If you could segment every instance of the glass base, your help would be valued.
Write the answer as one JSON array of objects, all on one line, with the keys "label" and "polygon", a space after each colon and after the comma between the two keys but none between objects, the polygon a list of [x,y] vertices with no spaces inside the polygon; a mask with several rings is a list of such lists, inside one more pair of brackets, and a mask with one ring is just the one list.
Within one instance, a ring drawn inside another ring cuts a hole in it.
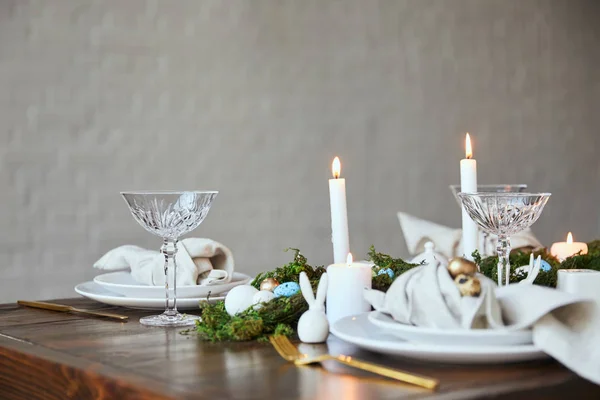
[{"label": "glass base", "polygon": [[169,314],[165,313],[158,315],[149,316],[140,318],[140,324],[148,326],[173,327],[180,327],[193,326],[200,317],[192,315],[177,313],[171,313]]}]

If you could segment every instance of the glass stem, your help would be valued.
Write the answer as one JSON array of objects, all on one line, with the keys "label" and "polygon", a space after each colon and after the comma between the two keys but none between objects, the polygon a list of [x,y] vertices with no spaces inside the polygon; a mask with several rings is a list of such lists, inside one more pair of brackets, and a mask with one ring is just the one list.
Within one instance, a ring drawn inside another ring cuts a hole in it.
[{"label": "glass stem", "polygon": [[483,241],[482,245],[481,254],[480,255],[484,258],[487,253],[487,239],[489,234],[486,232],[482,232],[478,227],[479,234],[483,236]]},{"label": "glass stem", "polygon": [[[161,253],[163,254],[165,261],[164,267],[165,275],[165,297],[166,295],[165,315],[172,316],[178,315],[176,301],[176,280],[177,266],[175,258],[177,251],[177,240],[169,239],[165,238],[161,247]],[[169,276],[168,272],[171,265],[173,269],[173,284],[171,289],[169,283]]]},{"label": "glass stem", "polygon": [[498,254],[498,285],[502,287],[502,280],[504,276],[505,281],[505,285],[509,285],[510,269],[510,263],[509,258],[511,249],[510,244],[510,238],[505,235],[499,235],[498,238],[497,252]]}]

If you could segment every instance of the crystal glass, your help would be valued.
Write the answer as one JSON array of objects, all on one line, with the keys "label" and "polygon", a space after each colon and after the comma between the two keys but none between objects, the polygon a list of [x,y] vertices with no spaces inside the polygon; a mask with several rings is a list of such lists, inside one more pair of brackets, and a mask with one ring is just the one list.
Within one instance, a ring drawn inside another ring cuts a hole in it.
[{"label": "crystal glass", "polygon": [[483,231],[498,236],[498,285],[502,287],[502,277],[505,277],[504,284],[508,286],[510,273],[509,255],[510,251],[510,236],[522,231],[537,221],[551,194],[547,193],[462,193],[457,193],[463,206],[469,215]]},{"label": "crystal glass", "polygon": [[[485,184],[481,185],[477,185],[477,193],[519,193],[524,192],[527,188],[527,184]],[[457,202],[461,207],[461,201],[458,196],[461,191],[461,184],[456,184],[452,185],[448,185]]]},{"label": "crystal glass", "polygon": [[[165,313],[141,318],[140,323],[144,325],[157,326],[192,326],[199,317],[180,314],[177,310],[176,285],[176,262],[177,244],[179,237],[197,228],[204,220],[218,192],[214,191],[135,191],[135,192],[121,192],[135,220],[149,232],[162,238],[163,244],[160,250],[165,260],[165,294],[166,300]],[[173,283],[171,288],[169,284],[169,271],[172,267]]]},{"label": "crystal glass", "polygon": [[[481,185],[477,185],[477,192],[504,193],[517,193],[524,192],[527,188],[527,184],[485,184]],[[489,243],[489,236],[491,235],[486,232],[479,230],[482,240],[479,242],[481,247],[479,249],[480,253],[483,255],[491,254],[491,251],[488,251],[488,246],[494,247],[494,243]],[[456,200],[458,205],[462,208],[461,200],[459,199],[458,194],[461,190],[461,184],[455,184],[453,185],[449,185],[449,187]]]}]

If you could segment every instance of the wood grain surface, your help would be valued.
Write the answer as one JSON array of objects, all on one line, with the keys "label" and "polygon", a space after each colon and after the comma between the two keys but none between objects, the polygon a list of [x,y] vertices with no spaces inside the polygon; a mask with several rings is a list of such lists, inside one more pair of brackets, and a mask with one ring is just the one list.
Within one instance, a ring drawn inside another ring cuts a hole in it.
[{"label": "wood grain surface", "polygon": [[201,399],[392,399],[405,398],[452,399],[493,398],[600,398],[600,387],[580,378],[556,362],[550,361],[491,366],[461,366],[423,363],[396,358],[390,358],[362,351],[333,337],[329,338],[327,345],[310,346],[302,344],[302,351],[334,351],[437,378],[441,381],[440,390],[432,392],[363,373],[331,362],[324,366],[296,367],[287,363],[267,344],[253,342],[245,343],[204,343],[192,335],[181,335],[181,329],[144,327],[138,323],[138,318],[152,313],[102,305],[84,299],[64,299],[55,301],[84,308],[109,310],[131,316],[127,323],[22,307],[15,304],[0,305],[0,399]]}]

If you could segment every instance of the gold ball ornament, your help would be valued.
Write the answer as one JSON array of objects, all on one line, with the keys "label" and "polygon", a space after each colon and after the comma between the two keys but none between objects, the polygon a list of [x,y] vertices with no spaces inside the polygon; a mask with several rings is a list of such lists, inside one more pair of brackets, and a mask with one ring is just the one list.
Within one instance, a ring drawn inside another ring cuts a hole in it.
[{"label": "gold ball ornament", "polygon": [[477,265],[473,262],[463,258],[457,257],[450,260],[447,268],[449,272],[453,279],[457,277],[458,275],[462,274],[470,276],[474,276],[478,271]]},{"label": "gold ball ornament", "polygon": [[478,278],[474,276],[463,274],[459,274],[454,280],[454,282],[457,286],[462,296],[477,297],[481,294],[481,284]]},{"label": "gold ball ornament", "polygon": [[270,291],[272,292],[278,285],[279,287],[279,283],[276,279],[272,278],[266,278],[261,282],[260,286],[260,290],[263,291]]}]

